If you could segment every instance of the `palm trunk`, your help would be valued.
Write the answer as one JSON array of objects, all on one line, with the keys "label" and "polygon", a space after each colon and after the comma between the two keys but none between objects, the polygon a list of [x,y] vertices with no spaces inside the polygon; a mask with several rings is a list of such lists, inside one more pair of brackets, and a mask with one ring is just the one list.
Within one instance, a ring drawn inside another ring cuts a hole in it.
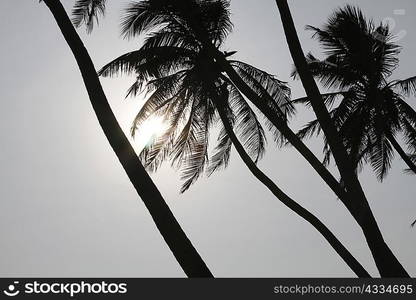
[{"label": "palm trunk", "polygon": [[407,164],[411,171],[412,170],[416,175],[416,166],[411,159],[402,148],[395,138],[391,135],[387,136],[388,139],[393,146],[396,151],[400,156],[405,163]]},{"label": "palm trunk", "polygon": [[54,17],[65,39],[72,51],[82,75],[92,105],[101,126],[109,142],[133,185],[149,211],[157,227],[173,254],[188,277],[212,277],[212,274],[182,229],[170,210],[164,199],[150,177],[146,172],[124,133],[120,127],[109,105],[101,85],[92,61],[88,53],[73,26],[60,1],[56,0],[44,0]]},{"label": "palm trunk", "polygon": [[247,153],[235,134],[224,109],[221,104],[217,102],[216,104],[220,117],[228,135],[241,158],[254,176],[261,182],[286,206],[312,225],[327,241],[338,254],[358,277],[367,278],[371,277],[367,271],[364,268],[336,237],[318,218],[287,195],[264,173],[260,170]]},{"label": "palm trunk", "polygon": [[[349,169],[352,175],[343,180],[350,188],[347,192],[311,151],[297,136],[287,125],[286,120],[279,115],[270,110],[267,104],[275,101],[267,94],[261,97],[250,88],[232,67],[221,52],[212,45],[209,41],[205,41],[204,45],[209,52],[222,69],[229,77],[232,82],[273,124],[282,134],[309,163],[344,204],[359,225],[362,229],[369,247],[380,273],[384,277],[410,277],[384,241],[381,233],[353,169],[350,165]],[[302,59],[305,59],[302,54]]]},{"label": "palm trunk", "polygon": [[351,212],[358,222],[363,230],[381,276],[386,277],[409,277],[409,275],[385,243],[376,221],[369,206],[362,188],[351,162],[334,125],[313,77],[308,67],[294,24],[287,1],[288,0],[276,0],[281,17],[290,51],[307,95],[311,100],[311,104],[329,144],[342,178],[345,183],[347,189],[355,203],[355,209]]},{"label": "palm trunk", "polygon": [[265,95],[265,99],[257,95],[240,77],[220,52],[211,51],[211,54],[215,56],[216,61],[227,74],[233,83],[272,123],[282,134],[288,141],[308,162],[338,197],[346,207],[362,229],[369,247],[382,277],[409,277],[406,272],[384,241],[376,221],[366,200],[363,202],[359,203],[352,193],[347,193],[335,178],[311,151],[287,125],[285,120],[270,110],[266,103],[275,101],[269,95]]}]

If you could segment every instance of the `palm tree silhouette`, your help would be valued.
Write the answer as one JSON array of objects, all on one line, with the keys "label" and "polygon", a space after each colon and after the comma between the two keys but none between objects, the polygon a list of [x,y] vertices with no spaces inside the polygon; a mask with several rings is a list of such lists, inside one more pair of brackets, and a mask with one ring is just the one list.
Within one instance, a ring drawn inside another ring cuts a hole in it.
[{"label": "palm tree silhouette", "polygon": [[[327,56],[323,60],[319,60],[310,53],[307,57],[309,68],[315,77],[320,80],[324,87],[341,91],[332,93],[326,97],[326,102],[329,107],[333,107],[338,97],[342,100],[330,112],[333,121],[342,137],[350,156],[357,168],[366,162],[370,162],[380,181],[386,176],[394,156],[393,149],[398,153],[412,171],[416,174],[416,166],[410,157],[397,141],[396,135],[400,133],[406,137],[406,143],[412,150],[416,150],[416,112],[405,102],[404,97],[416,93],[416,77],[403,80],[388,80],[399,63],[398,55],[401,49],[395,42],[388,25],[381,24],[376,26],[373,20],[367,20],[359,8],[351,6],[347,6],[337,10],[322,29],[311,26],[306,27],[314,32],[314,36],[321,44]],[[309,123],[300,133],[301,137],[309,136],[321,130],[320,123],[316,120]],[[326,143],[325,151],[326,163],[331,155],[331,148]],[[308,99],[304,98],[297,102],[309,103]],[[297,77],[296,70],[293,75]]]},{"label": "palm tree silhouette", "polygon": [[[127,37],[131,37],[144,30],[152,27],[151,21],[156,20],[160,21],[174,16],[172,9],[178,13],[183,19],[187,20],[187,26],[192,32],[192,38],[197,40],[204,48],[207,53],[229,79],[247,99],[253,103],[268,119],[278,138],[284,137],[309,163],[342,202],[360,226],[363,232],[381,275],[389,277],[406,277],[408,274],[386,244],[356,176],[354,167],[349,164],[347,153],[342,144],[337,138],[338,134],[334,125],[324,104],[320,105],[322,98],[312,76],[309,72],[306,61],[301,48],[287,2],[277,0],[289,46],[295,61],[304,65],[301,72],[304,84],[311,99],[315,99],[314,104],[319,116],[326,124],[326,132],[330,127],[332,144],[336,144],[336,160],[345,184],[340,184],[337,180],[327,169],[313,153],[289,127],[285,113],[278,107],[269,107],[275,101],[262,86],[253,87],[248,84],[232,66],[228,60],[226,55],[217,48],[207,36],[206,30],[193,14],[198,8],[195,0],[152,0],[154,6],[149,19],[139,18],[132,24],[126,24]],[[136,7],[141,7],[139,2]],[[135,11],[133,6],[131,13]]]},{"label": "palm tree silhouette", "polygon": [[[198,40],[194,38],[186,19],[176,9],[175,4],[171,4],[164,16],[161,17],[160,7],[154,7],[154,1],[142,1],[138,3],[132,3],[127,9],[123,21],[122,34],[130,36],[132,28],[136,28],[134,34],[151,31],[139,50],[124,54],[106,65],[98,73],[104,76],[113,76],[121,72],[136,76],[136,80],[126,94],[133,96],[145,91],[150,95],[135,119],[132,129],[132,135],[140,131],[140,126],[148,119],[156,115],[164,118],[168,128],[165,133],[143,150],[140,156],[143,163],[151,171],[156,171],[163,161],[170,159],[173,165],[182,169],[184,184],[180,192],[186,191],[206,169],[209,175],[228,164],[232,144],[253,175],[265,185],[283,203],[315,227],[325,238],[357,275],[361,277],[370,277],[368,273],[320,220],[288,196],[255,165],[263,154],[266,141],[263,128],[256,115],[237,88],[233,84],[221,71]],[[230,64],[251,87],[261,93],[266,92],[274,98],[269,107],[286,105],[285,113],[289,115],[292,111],[289,100],[290,92],[286,85],[268,73],[240,61],[230,60]],[[202,20],[202,26],[207,29],[208,39],[214,43],[217,48],[221,47],[231,28],[227,1],[197,1],[198,8],[193,11],[193,18]],[[214,156],[208,161],[208,145],[210,128],[219,121],[221,128]],[[230,57],[234,52],[226,52],[225,56]],[[136,25],[138,19],[142,22]]]},{"label": "palm tree silhouette", "polygon": [[[118,123],[108,103],[92,61],[81,40],[75,30],[62,4],[57,0],[43,0],[53,15],[65,39],[72,51],[82,75],[91,103],[101,126],[110,144],[133,185],[149,211],[158,229],[187,276],[192,277],[212,277],[211,273],[198,253],[189,240],[170,210],[164,199],[150,177],[146,172],[140,161]],[[93,18],[97,11],[90,8],[100,1],[77,1],[78,9],[85,7],[88,12],[84,14],[90,19]],[[83,7],[82,4],[91,4]],[[105,1],[100,2],[104,5]]]},{"label": "palm tree silhouette", "polygon": [[336,164],[341,176],[343,185],[347,194],[340,198],[360,226],[364,234],[378,269],[382,277],[409,277],[409,275],[385,242],[376,220],[369,205],[364,192],[356,174],[356,169],[352,160],[349,156],[337,129],[325,104],[325,103],[307,63],[294,23],[287,0],[276,0],[277,5],[281,18],[288,45],[297,70],[308,98],[321,127],[335,160]]}]

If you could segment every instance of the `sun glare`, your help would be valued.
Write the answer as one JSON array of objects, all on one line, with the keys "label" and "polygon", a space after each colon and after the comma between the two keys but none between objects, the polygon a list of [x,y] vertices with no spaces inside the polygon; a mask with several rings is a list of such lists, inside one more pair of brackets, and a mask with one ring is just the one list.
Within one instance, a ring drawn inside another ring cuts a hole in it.
[{"label": "sun glare", "polygon": [[155,139],[163,135],[163,134],[167,129],[167,124],[163,120],[163,118],[153,118],[149,119],[145,122],[138,128],[136,132],[134,141],[136,148],[139,152],[141,151]]}]

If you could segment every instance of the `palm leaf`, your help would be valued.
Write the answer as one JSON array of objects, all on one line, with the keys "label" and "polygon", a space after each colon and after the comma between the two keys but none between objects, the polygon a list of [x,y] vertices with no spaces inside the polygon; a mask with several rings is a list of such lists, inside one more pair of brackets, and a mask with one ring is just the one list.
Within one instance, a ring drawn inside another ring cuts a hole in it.
[{"label": "palm leaf", "polygon": [[[208,142],[209,138],[208,133],[208,126],[207,117],[204,111],[201,111],[202,116],[197,113],[193,113],[193,118],[199,119],[197,122],[193,121],[191,122],[192,134],[192,143],[188,143],[186,148],[188,155],[186,158],[186,164],[182,171],[181,179],[185,181],[184,182],[181,188],[180,192],[183,193],[190,188],[191,185],[194,184],[204,171],[205,166],[208,162],[208,153],[207,155],[208,147]],[[201,122],[202,119],[206,122]]]},{"label": "palm leaf", "polygon": [[268,103],[269,107],[273,107],[276,109],[284,109],[284,116],[290,116],[294,114],[295,110],[293,106],[290,102],[290,96],[291,92],[286,82],[281,81],[274,76],[264,71],[245,63],[240,61],[230,60],[230,64],[234,67],[236,71],[245,81],[260,97],[264,97],[265,93],[269,95],[274,99],[275,103]]},{"label": "palm leaf", "polygon": [[[340,92],[336,92],[321,94],[326,106],[330,109],[334,104],[336,100],[341,98],[341,97],[345,98],[345,97],[352,92],[348,91],[342,91]],[[307,107],[311,107],[311,105],[310,101],[308,97],[302,97],[290,101],[291,105],[303,104]]]},{"label": "palm leaf", "polygon": [[137,76],[138,80],[144,82],[152,78],[157,78],[169,75],[169,73],[188,67],[187,62],[190,56],[191,56],[195,53],[185,48],[163,46],[129,52],[115,59],[99,70],[98,75],[106,77],[111,77],[121,73],[129,75],[134,74]]},{"label": "palm leaf", "polygon": [[[182,32],[180,28],[178,29],[172,29],[170,24],[164,28],[158,31],[149,33],[146,37],[141,48],[142,49],[148,49],[162,47],[173,47],[196,51],[192,54],[197,56],[197,52],[201,46],[199,41],[195,39],[195,37],[186,32]],[[189,51],[188,54],[192,55]]]},{"label": "palm leaf", "polygon": [[370,162],[373,168],[376,173],[377,177],[382,182],[391,166],[391,162],[394,155],[394,152],[390,143],[386,137],[382,136],[378,137],[374,144],[373,150],[370,157]]},{"label": "palm leaf", "polygon": [[77,0],[73,8],[72,13],[73,16],[72,21],[75,27],[79,27],[85,25],[87,29],[87,32],[91,32],[94,26],[94,22],[98,24],[99,17],[104,15],[105,13],[106,0]]},{"label": "palm leaf", "polygon": [[241,141],[247,152],[256,164],[263,156],[265,152],[265,148],[267,141],[264,130],[256,115],[239,91],[232,85],[230,85],[229,102],[230,109],[234,116],[235,120],[236,134],[240,137]]},{"label": "palm leaf", "polygon": [[[182,87],[179,84],[183,77],[182,71],[169,76],[156,80],[158,81],[157,86],[154,80],[152,84],[156,85],[156,86],[152,94],[144,104],[139,112],[134,119],[132,128],[131,132],[133,136],[135,135],[137,128],[141,126],[148,118],[154,115],[158,112],[165,107],[167,107],[167,110],[163,112],[173,113],[174,111],[172,108],[179,104],[177,102],[183,102],[187,103],[187,98]],[[171,120],[172,116],[166,116]],[[150,89],[149,85],[147,89]],[[181,109],[184,109],[181,105]]]},{"label": "palm leaf", "polygon": [[[144,148],[140,154],[140,158],[148,171],[155,172],[163,162],[170,158],[177,142],[177,135],[181,122],[186,116],[186,111],[190,104],[189,98],[184,91],[180,91],[170,99],[166,99],[166,109],[160,115],[164,117],[164,122],[168,127],[161,137],[159,137],[152,141]],[[145,120],[153,116],[159,114],[157,110],[153,115],[149,115]],[[140,130],[140,125],[136,125],[132,126],[137,130]]]},{"label": "palm leaf", "polygon": [[227,168],[230,158],[232,146],[232,142],[229,136],[226,131],[225,127],[222,125],[217,141],[217,145],[214,150],[214,154],[211,156],[209,165],[207,171],[208,176],[211,176],[214,172]]},{"label": "palm leaf", "polygon": [[398,88],[405,96],[409,97],[412,95],[416,95],[416,76],[403,80],[396,81],[391,84],[391,87],[396,88]]},{"label": "palm leaf", "polygon": [[146,0],[142,1],[129,3],[123,13],[123,17],[121,23],[121,29],[122,35],[126,38],[131,38],[142,33],[150,30],[155,27],[160,26],[174,20],[174,16],[170,11],[169,6],[172,6],[171,1],[165,0]]}]

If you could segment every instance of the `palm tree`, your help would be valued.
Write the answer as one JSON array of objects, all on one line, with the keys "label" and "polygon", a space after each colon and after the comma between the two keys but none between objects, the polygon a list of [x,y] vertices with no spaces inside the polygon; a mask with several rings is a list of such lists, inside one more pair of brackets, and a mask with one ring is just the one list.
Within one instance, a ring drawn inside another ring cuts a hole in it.
[{"label": "palm tree", "polygon": [[109,105],[101,85],[92,61],[81,40],[75,30],[62,4],[57,0],[44,0],[55,19],[65,39],[72,51],[82,75],[92,105],[101,126],[110,144],[133,185],[149,211],[157,227],[177,260],[188,277],[212,277],[211,273],[198,253],[189,240],[170,210],[168,206],[157,188],[145,170],[119,125]]},{"label": "palm tree", "polygon": [[311,72],[301,46],[287,0],[275,0],[280,14],[289,48],[293,59],[306,93],[328,143],[341,176],[342,181],[349,196],[349,201],[346,202],[341,199],[362,229],[367,241],[380,274],[384,277],[409,277],[409,275],[385,242],[376,220],[369,205],[356,173],[353,161],[349,156],[337,129],[326,106]]},{"label": "palm tree", "polygon": [[[136,117],[132,129],[133,136],[146,120],[155,116],[163,117],[167,126],[166,132],[146,147],[140,155],[142,161],[149,170],[156,171],[163,161],[170,159],[173,165],[182,169],[185,182],[181,190],[183,192],[191,186],[206,169],[209,175],[228,164],[232,144],[253,175],[265,185],[283,203],[315,227],[327,240],[358,276],[363,277],[370,276],[359,263],[320,220],[288,196],[256,166],[257,161],[262,157],[266,141],[263,129],[256,115],[239,91],[228,78],[224,76],[212,59],[207,55],[203,45],[193,38],[190,29],[177,17],[152,24],[158,28],[150,33],[140,49],[123,55],[103,67],[98,74],[105,76],[113,76],[121,72],[137,76],[127,95],[136,96],[140,91],[150,95]],[[203,20],[203,26],[208,29],[209,38],[220,48],[231,28],[227,1],[201,2],[193,17]],[[267,73],[240,61],[232,60],[231,65],[257,90],[263,89],[273,96],[274,101],[269,106],[289,104],[290,91],[285,84]],[[145,13],[152,5],[151,1],[143,1],[129,6],[123,21],[123,34],[127,34],[139,16],[146,20],[150,19]],[[217,122],[222,123],[215,154],[208,160],[208,146],[210,129]],[[290,105],[286,105],[286,113],[291,114]]]},{"label": "palm tree", "polygon": [[[403,80],[388,80],[399,62],[398,55],[401,49],[394,41],[394,37],[390,32],[389,26],[381,24],[377,27],[372,20],[367,20],[360,9],[352,6],[347,6],[338,10],[329,18],[328,22],[322,29],[311,26],[306,27],[314,32],[314,36],[321,44],[327,56],[323,60],[319,60],[310,53],[307,57],[308,65],[314,76],[327,88],[336,90],[326,97],[328,106],[333,107],[338,97],[341,101],[330,112],[333,121],[341,135],[350,157],[358,169],[364,162],[370,162],[380,180],[386,176],[394,156],[393,149],[398,153],[412,171],[416,174],[416,166],[410,157],[397,141],[396,135],[400,133],[406,137],[406,144],[412,149],[416,149],[416,112],[405,102],[404,97],[416,93],[416,77]],[[309,136],[320,129],[319,122],[313,120],[301,132],[301,137]],[[328,162],[332,150],[325,144],[325,156]],[[308,103],[307,98],[299,101]],[[298,76],[295,70],[294,77]]]},{"label": "palm tree", "polygon": [[[214,61],[228,78],[240,91],[250,101],[266,116],[272,128],[279,139],[283,137],[305,158],[346,207],[362,229],[381,275],[390,277],[397,276],[407,276],[406,272],[398,261],[385,242],[359,183],[352,166],[348,170],[346,178],[347,189],[334,177],[313,153],[289,127],[284,111],[274,105],[270,106],[275,100],[260,86],[253,87],[243,80],[243,75],[237,72],[227,59],[227,55],[219,50],[213,41],[209,40],[207,29],[202,26],[201,19],[194,17],[198,10],[197,0],[152,0],[146,12],[142,13],[143,1],[131,7],[128,13],[137,16],[132,23],[124,22],[126,37],[132,37],[152,28],[156,24],[161,24],[170,21],[182,20],[192,34],[190,38],[198,41],[199,44],[203,45],[207,55]],[[291,37],[297,38],[296,31],[287,4],[282,2],[282,15],[288,23],[287,32],[293,34],[288,36],[288,41],[292,42]],[[222,27],[214,24],[212,31]],[[348,164],[344,164],[343,169],[348,168]],[[227,3],[227,0],[217,1]],[[297,62],[300,56],[295,56]],[[300,59],[304,59],[303,53]],[[326,107],[324,105],[324,114]]]}]

